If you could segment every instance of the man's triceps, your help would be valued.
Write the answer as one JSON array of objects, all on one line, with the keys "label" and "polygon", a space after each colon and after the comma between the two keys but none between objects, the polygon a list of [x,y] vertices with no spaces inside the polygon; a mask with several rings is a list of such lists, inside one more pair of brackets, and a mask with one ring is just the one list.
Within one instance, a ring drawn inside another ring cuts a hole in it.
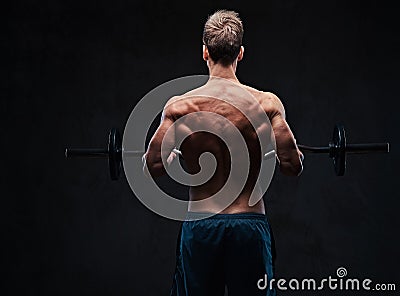
[{"label": "man's triceps", "polygon": [[174,124],[173,116],[170,115],[168,111],[164,110],[161,119],[160,125],[151,139],[146,153],[144,159],[145,159],[145,163],[151,175],[156,176],[160,175],[165,174],[165,169],[164,164],[170,162],[171,156],[172,151],[175,146],[175,133],[173,124]]},{"label": "man's triceps", "polygon": [[286,121],[280,113],[272,118],[271,122],[275,137],[277,152],[278,161],[280,166],[281,171],[285,174],[290,175],[298,175],[301,173],[302,169],[301,157],[293,134],[289,126]]}]

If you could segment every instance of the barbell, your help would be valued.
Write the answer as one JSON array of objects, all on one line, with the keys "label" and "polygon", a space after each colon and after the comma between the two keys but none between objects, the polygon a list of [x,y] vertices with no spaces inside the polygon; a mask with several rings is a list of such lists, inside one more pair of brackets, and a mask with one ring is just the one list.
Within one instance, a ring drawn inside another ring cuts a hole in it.
[{"label": "barbell", "polygon": [[[344,176],[346,169],[346,154],[353,154],[380,153],[389,153],[389,143],[366,143],[348,144],[346,140],[345,127],[341,124],[335,124],[333,131],[332,140],[327,144],[329,145],[320,147],[297,144],[298,148],[304,153],[312,153],[327,154],[333,161],[334,168],[336,176]],[[117,180],[121,174],[122,166],[122,142],[120,134],[116,127],[109,130],[108,143],[107,148],[67,148],[65,151],[65,157],[68,158],[76,157],[93,158],[108,158],[108,163],[110,176],[112,180]],[[142,157],[145,151],[124,151],[124,154],[128,156],[138,157]],[[174,149],[174,152],[181,154],[180,150]],[[268,153],[263,157],[270,157],[272,153]]]}]

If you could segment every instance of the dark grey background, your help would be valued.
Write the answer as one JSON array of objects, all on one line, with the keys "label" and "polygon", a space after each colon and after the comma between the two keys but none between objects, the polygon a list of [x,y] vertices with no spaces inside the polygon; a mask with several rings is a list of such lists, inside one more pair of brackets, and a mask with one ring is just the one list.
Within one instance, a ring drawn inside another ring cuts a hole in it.
[{"label": "dark grey background", "polygon": [[[130,112],[141,97],[159,84],[181,76],[208,73],[201,56],[201,35],[206,16],[219,8],[235,9],[241,14],[245,28],[245,58],[239,65],[237,75],[242,82],[261,89],[275,92],[284,101],[288,121],[299,143],[325,145],[330,139],[334,123],[341,121],[346,125],[349,142],[391,142],[391,154],[349,157],[346,177],[335,177],[330,159],[325,156],[306,155],[304,174],[299,178],[284,177],[277,171],[265,198],[268,212],[275,236],[277,253],[276,266],[277,277],[286,279],[334,276],[337,267],[347,267],[349,277],[370,278],[376,283],[396,283],[400,290],[399,254],[399,195],[397,189],[399,158],[398,81],[399,57],[398,17],[395,8],[383,1],[263,1],[262,5],[249,1],[176,2],[170,1],[26,1],[10,1],[10,7],[1,9],[7,21],[3,38],[4,51],[2,67],[5,72],[5,92],[1,98],[2,134],[2,212],[3,278],[8,282],[1,289],[2,295],[168,295],[174,269],[174,253],[179,223],[162,218],[146,209],[134,196],[123,176],[118,182],[110,181],[105,160],[65,160],[63,154],[66,146],[104,146],[109,128],[115,126],[122,131]],[[184,195],[186,189],[176,186],[168,189]],[[350,295],[337,290],[333,295]],[[280,295],[298,295],[283,291]]]}]

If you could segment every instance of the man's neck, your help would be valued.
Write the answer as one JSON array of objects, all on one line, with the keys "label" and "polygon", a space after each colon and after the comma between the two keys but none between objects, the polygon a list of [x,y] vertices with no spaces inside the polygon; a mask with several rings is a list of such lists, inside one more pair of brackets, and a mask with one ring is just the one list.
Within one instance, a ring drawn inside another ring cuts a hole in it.
[{"label": "man's neck", "polygon": [[219,64],[214,64],[209,66],[209,73],[210,77],[218,77],[234,81],[239,82],[236,76],[235,72],[236,68],[234,64],[227,66],[223,66]]}]

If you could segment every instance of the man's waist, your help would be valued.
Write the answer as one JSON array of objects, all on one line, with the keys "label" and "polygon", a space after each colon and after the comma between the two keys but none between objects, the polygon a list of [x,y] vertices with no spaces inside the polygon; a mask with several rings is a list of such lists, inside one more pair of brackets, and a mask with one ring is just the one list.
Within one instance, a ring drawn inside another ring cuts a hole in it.
[{"label": "man's waist", "polygon": [[266,215],[264,213],[252,212],[227,213],[221,213],[201,212],[197,212],[189,211],[186,216],[188,221],[189,220],[210,219],[249,219],[264,220],[266,219]]}]

